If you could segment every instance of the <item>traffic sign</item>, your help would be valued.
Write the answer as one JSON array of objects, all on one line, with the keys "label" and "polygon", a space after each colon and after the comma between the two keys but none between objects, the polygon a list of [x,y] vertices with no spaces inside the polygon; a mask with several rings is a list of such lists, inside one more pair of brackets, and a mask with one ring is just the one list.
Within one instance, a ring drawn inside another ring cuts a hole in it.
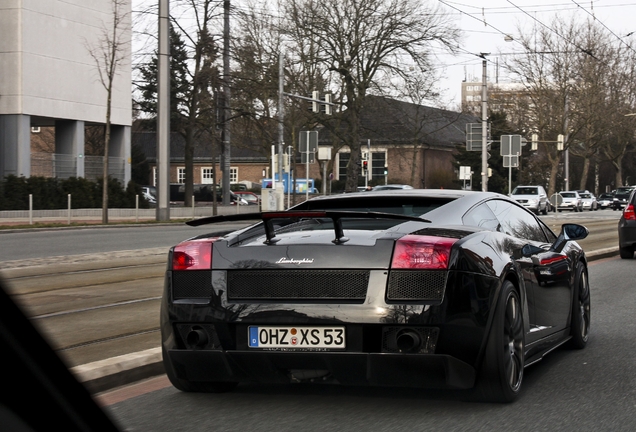
[{"label": "traffic sign", "polygon": [[471,178],[471,167],[469,166],[460,166],[459,175],[459,180],[470,180]]},{"label": "traffic sign", "polygon": [[501,143],[500,152],[501,156],[515,155],[520,156],[522,147],[522,135],[502,135],[500,138]]},{"label": "traffic sign", "polygon": [[301,163],[315,163],[315,154],[317,149],[318,143],[318,131],[301,131],[299,138],[299,151],[301,154]]},{"label": "traffic sign", "polygon": [[[482,151],[482,123],[466,123],[466,146],[467,151]],[[490,136],[490,126],[488,123],[487,130],[487,140]]]},{"label": "traffic sign", "polygon": [[520,167],[519,166],[519,156],[517,155],[504,155],[503,158],[503,167],[516,168]]}]

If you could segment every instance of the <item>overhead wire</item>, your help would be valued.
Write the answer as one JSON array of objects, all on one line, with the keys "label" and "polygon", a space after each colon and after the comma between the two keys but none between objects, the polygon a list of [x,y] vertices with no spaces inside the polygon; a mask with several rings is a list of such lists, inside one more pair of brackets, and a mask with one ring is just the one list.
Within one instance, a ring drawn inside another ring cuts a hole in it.
[{"label": "overhead wire", "polygon": [[[622,43],[635,53],[636,53],[636,51],[632,46],[628,44],[605,24],[604,22],[597,18],[594,14],[589,11],[584,7],[579,4],[574,0],[571,0],[574,4],[591,16],[613,35]],[[631,32],[625,37],[627,37],[634,33],[635,32]]]}]

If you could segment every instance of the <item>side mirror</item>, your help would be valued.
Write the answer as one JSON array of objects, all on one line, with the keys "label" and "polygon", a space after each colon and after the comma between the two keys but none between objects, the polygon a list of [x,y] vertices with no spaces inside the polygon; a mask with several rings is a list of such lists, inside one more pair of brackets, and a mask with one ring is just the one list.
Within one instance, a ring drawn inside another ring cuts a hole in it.
[{"label": "side mirror", "polygon": [[563,224],[561,232],[555,241],[550,250],[557,252],[561,252],[568,241],[575,240],[580,240],[585,238],[588,236],[589,232],[587,228],[581,225],[575,224]]},{"label": "side mirror", "polygon": [[581,225],[575,224],[564,224],[562,227],[562,232],[566,240],[580,240],[585,238],[588,236],[589,232],[587,228]]}]

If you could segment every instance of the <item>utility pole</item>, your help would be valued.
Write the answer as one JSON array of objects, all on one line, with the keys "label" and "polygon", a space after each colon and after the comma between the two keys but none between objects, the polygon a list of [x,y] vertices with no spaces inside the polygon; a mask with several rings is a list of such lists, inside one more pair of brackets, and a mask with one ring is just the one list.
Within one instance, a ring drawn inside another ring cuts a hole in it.
[{"label": "utility pole", "polygon": [[158,33],[159,38],[158,55],[158,86],[157,91],[158,95],[157,124],[157,198],[156,221],[170,221],[170,213],[169,200],[170,194],[169,185],[170,150],[169,146],[170,138],[170,76],[169,72],[170,54],[169,31],[169,0],[159,0]]},{"label": "utility pole", "polygon": [[[282,185],[283,179],[283,158],[284,136],[284,53],[282,48],[279,55],[279,98],[278,102],[279,106],[279,116],[278,131],[279,135],[278,146],[278,170],[279,180]],[[288,185],[289,188],[292,185]]]},{"label": "utility pole", "polygon": [[568,149],[569,145],[569,96],[569,86],[567,90],[566,88],[565,104],[564,133],[565,137],[564,142],[565,147],[564,154],[564,170],[565,190],[568,191],[570,190],[569,185],[569,153]]},{"label": "utility pole", "polygon": [[230,205],[230,157],[231,153],[230,148],[230,128],[229,124],[230,114],[230,61],[229,46],[230,42],[229,38],[230,34],[230,0],[224,0],[224,6],[223,57],[223,108],[222,153],[221,161],[222,169],[222,183],[223,205]]},{"label": "utility pole", "polygon": [[482,181],[482,191],[488,191],[488,163],[487,134],[488,130],[487,109],[487,59],[484,57],[490,53],[481,53],[482,61],[482,138],[482,167],[481,171]]}]

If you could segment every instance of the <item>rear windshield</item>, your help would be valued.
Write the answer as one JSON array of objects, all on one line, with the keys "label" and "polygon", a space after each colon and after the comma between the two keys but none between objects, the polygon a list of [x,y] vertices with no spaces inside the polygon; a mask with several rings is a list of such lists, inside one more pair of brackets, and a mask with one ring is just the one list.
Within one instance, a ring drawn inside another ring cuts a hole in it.
[{"label": "rear windshield", "polygon": [[573,198],[577,196],[573,193],[571,192],[560,192],[561,196],[567,198]]},{"label": "rear windshield", "polygon": [[534,187],[518,187],[513,190],[512,194],[515,195],[538,195],[538,188]]},{"label": "rear windshield", "polygon": [[587,193],[583,193],[579,195],[581,196],[579,197],[584,198],[591,198],[591,194]]},{"label": "rear windshield", "polygon": [[364,197],[353,197],[346,199],[321,200],[307,201],[295,207],[294,210],[334,210],[349,211],[380,212],[411,216],[421,216],[450,202],[456,199],[447,197],[441,198],[393,196],[390,197],[369,195]]}]

